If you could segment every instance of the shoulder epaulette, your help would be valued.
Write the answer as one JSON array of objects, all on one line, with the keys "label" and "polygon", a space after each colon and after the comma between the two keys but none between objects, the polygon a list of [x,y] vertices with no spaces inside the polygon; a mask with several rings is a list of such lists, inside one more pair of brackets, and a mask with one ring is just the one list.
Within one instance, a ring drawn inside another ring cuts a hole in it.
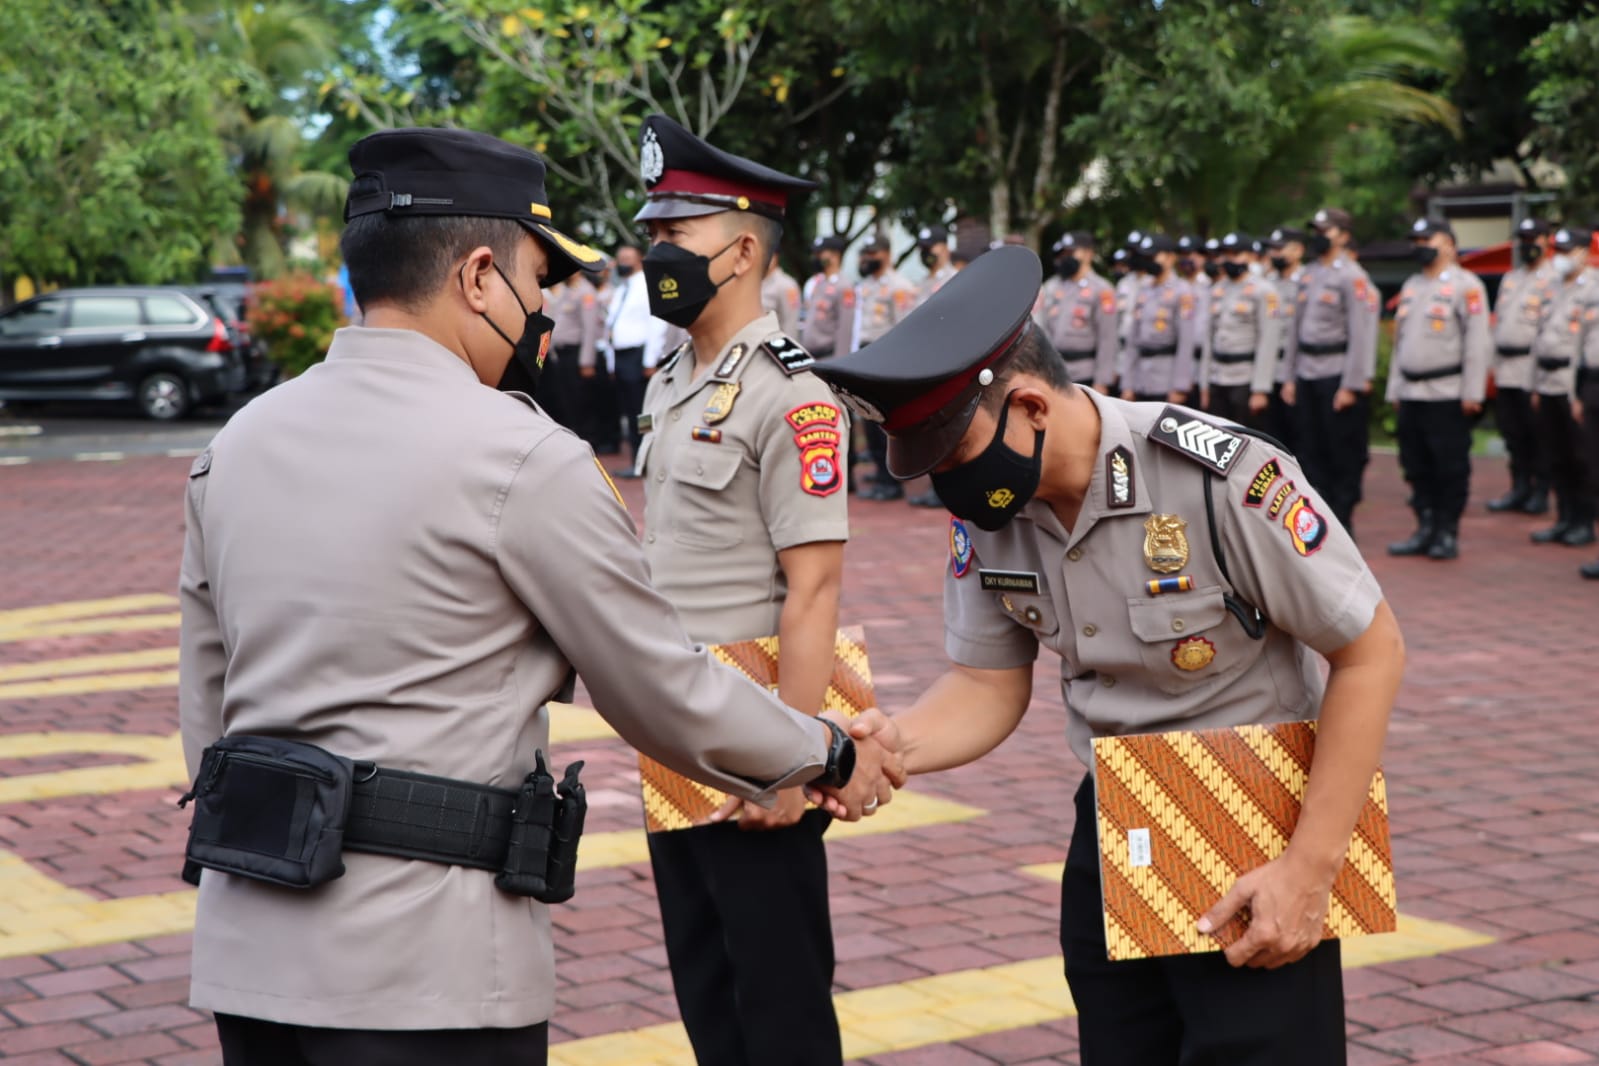
[{"label": "shoulder epaulette", "polygon": [[764,341],[762,349],[778,364],[785,374],[792,376],[809,369],[815,364],[815,360],[807,350],[796,341],[780,333]]},{"label": "shoulder epaulette", "polygon": [[1148,432],[1149,439],[1183,455],[1221,475],[1228,474],[1237,458],[1245,450],[1247,443],[1243,436],[1172,406],[1167,406]]}]

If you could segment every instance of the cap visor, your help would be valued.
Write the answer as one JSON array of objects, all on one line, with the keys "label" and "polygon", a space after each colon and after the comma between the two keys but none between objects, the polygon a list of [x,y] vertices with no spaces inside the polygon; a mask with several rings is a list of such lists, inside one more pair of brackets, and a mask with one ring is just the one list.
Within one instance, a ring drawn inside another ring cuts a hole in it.
[{"label": "cap visor", "polygon": [[723,212],[731,208],[674,198],[650,199],[634,217],[633,221],[640,222],[656,219],[667,219],[699,217]]},{"label": "cap visor", "polygon": [[604,264],[604,256],[599,251],[575,241],[554,227],[546,223],[521,219],[522,224],[536,236],[543,239],[549,251],[549,267],[545,281],[546,286],[557,284],[581,269],[593,270]]},{"label": "cap visor", "polygon": [[965,397],[947,406],[938,416],[902,431],[889,433],[886,461],[890,473],[897,479],[906,480],[928,473],[953,453],[968,429],[979,405],[983,388],[974,383]]}]

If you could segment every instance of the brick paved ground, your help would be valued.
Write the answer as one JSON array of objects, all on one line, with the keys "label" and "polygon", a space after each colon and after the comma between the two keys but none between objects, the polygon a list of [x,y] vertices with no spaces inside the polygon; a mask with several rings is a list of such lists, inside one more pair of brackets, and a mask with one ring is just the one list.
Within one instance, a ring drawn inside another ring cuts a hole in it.
[{"label": "brick paved ground", "polygon": [[[1588,684],[1599,655],[1599,587],[1576,579],[1584,554],[1525,542],[1536,519],[1487,517],[1477,506],[1463,528],[1465,558],[1454,564],[1372,559],[1405,629],[1412,658],[1387,757],[1402,911],[1491,936],[1485,946],[1349,971],[1351,1061],[1365,1066],[1412,1061],[1509,1064],[1599,1062],[1599,719]],[[172,647],[172,628],[80,633],[8,627],[3,612],[35,605],[171,591],[180,549],[182,459],[133,459],[119,463],[46,463],[0,470],[0,1004],[0,1058],[23,1065],[215,1062],[208,1020],[185,1005],[188,936],[140,933],[179,919],[103,908],[184,889],[176,877],[184,817],[169,805],[170,790],[87,791],[73,785],[34,799],[2,791],[27,776],[95,766],[94,781],[115,781],[143,756],[107,751],[7,752],[5,736],[66,731],[167,735],[176,728],[174,692],[158,675],[136,690],[67,693],[18,687],[29,663]],[[1053,661],[1040,665],[1036,704],[1016,736],[981,765],[919,782],[917,792],[982,809],[978,818],[832,842],[840,995],[855,1028],[898,1050],[861,1060],[880,1066],[1075,1063],[1075,1025],[1064,1009],[1063,982],[1048,960],[1055,956],[1056,887],[1021,868],[1060,861],[1070,829],[1071,792],[1081,774],[1065,746]],[[646,865],[584,870],[576,904],[558,909],[561,993],[555,1036],[563,1042],[661,1025],[675,1018]],[[844,620],[866,625],[881,700],[892,710],[940,671],[939,583],[946,520],[902,505],[855,505]],[[622,832],[639,826],[629,755],[614,739],[570,743],[557,757],[591,759],[592,833]],[[22,892],[77,908],[111,942],[38,954]],[[1369,550],[1409,530],[1392,459],[1378,457],[1358,529]],[[1029,1023],[1013,1026],[1020,996],[983,995],[1004,973],[1038,990]],[[570,1061],[638,1061],[601,1040]],[[886,1005],[896,996],[934,1005],[894,1022]],[[1503,474],[1496,467],[1479,474],[1479,486],[1499,492]],[[943,1000],[925,998],[935,986],[956,989]],[[948,985],[914,981],[951,973]]]}]

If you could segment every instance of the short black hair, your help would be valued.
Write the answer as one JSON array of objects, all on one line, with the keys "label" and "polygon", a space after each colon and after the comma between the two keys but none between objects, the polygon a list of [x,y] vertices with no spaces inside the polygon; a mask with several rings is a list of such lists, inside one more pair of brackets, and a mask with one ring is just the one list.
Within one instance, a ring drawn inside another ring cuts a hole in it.
[{"label": "short black hair", "polygon": [[1058,392],[1068,392],[1073,386],[1065,362],[1045,333],[1036,323],[1029,319],[1022,335],[1007,354],[994,365],[995,382],[983,392],[983,406],[992,413],[997,412],[1010,392],[1010,382],[1019,374],[1025,373],[1038,377]]},{"label": "short black hair", "polygon": [[531,233],[514,219],[469,216],[431,216],[395,217],[376,212],[350,219],[341,235],[340,250],[349,273],[350,285],[356,303],[363,308],[390,302],[413,312],[422,309],[450,280],[450,271],[455,262],[476,247],[489,246],[496,262],[507,275],[515,277],[517,248]]},{"label": "short black hair", "polygon": [[724,212],[726,232],[749,230],[753,234],[762,254],[761,267],[763,272],[770,267],[771,262],[778,252],[784,227],[779,220],[751,212]]}]

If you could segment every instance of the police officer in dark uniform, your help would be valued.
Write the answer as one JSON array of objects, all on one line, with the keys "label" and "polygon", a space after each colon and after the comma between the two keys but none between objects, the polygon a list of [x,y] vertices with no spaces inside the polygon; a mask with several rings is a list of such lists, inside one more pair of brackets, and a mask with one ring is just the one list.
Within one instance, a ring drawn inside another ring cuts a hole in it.
[{"label": "police officer in dark uniform", "polygon": [[[1288,455],[1176,405],[1122,401],[1075,385],[1029,312],[1042,269],[1027,249],[999,249],[976,263],[871,348],[817,369],[859,413],[886,425],[894,476],[929,475],[953,516],[943,604],[949,670],[907,710],[887,719],[873,710],[851,725],[856,734],[898,736],[910,772],[928,772],[970,763],[1006,739],[1029,707],[1040,646],[1060,655],[1069,742],[1086,764],[1094,737],[1319,718],[1317,747],[1304,805],[1284,855],[1238,878],[1197,926],[1204,935],[1248,902],[1251,931],[1222,953],[1108,962],[1091,780],[1082,784],[1063,884],[1061,935],[1085,1066],[1339,1066],[1346,1058],[1338,942],[1319,942],[1335,869],[1341,866],[1378,760],[1404,661],[1398,626],[1361,554]],[[1256,605],[1270,621],[1250,630],[1224,604],[1228,598]],[[1150,547],[1153,530],[1173,530],[1170,557]],[[1331,662],[1331,678],[1324,688],[1315,653]],[[1150,580],[1173,564],[1187,577]]]}]

